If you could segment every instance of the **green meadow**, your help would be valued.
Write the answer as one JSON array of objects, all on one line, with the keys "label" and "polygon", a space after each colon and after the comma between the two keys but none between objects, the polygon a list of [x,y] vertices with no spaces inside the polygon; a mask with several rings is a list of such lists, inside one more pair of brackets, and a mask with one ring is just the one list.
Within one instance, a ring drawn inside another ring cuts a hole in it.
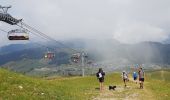
[{"label": "green meadow", "polygon": [[[146,80],[144,84],[144,89],[139,89],[139,84],[134,83],[131,79],[128,83],[126,88],[125,88],[121,79],[121,73],[114,73],[110,74],[106,73],[105,81],[104,86],[105,86],[103,91],[101,93],[98,89],[99,85],[98,81],[95,75],[94,76],[76,77],[58,77],[42,78],[38,78],[26,76],[16,73],[8,71],[4,69],[0,69],[0,99],[5,100],[59,100],[108,100],[106,99],[113,100],[120,100],[124,99],[131,100],[170,100],[170,70],[146,72]],[[109,85],[115,85],[117,86],[116,90],[113,90],[109,91],[108,88]]]}]

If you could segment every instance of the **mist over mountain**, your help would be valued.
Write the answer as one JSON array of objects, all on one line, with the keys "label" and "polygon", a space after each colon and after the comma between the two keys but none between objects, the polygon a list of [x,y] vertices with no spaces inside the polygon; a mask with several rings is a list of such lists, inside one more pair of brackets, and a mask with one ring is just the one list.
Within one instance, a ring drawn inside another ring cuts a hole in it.
[{"label": "mist over mountain", "polygon": [[102,62],[102,61],[104,62],[105,61],[114,64],[147,64],[145,63],[154,64],[169,64],[169,55],[170,49],[169,44],[164,44],[157,42],[144,42],[133,44],[124,44],[117,42],[112,42],[108,40],[109,41],[103,41],[87,42],[86,49],[88,49],[88,52],[92,54],[95,59]]},{"label": "mist over mountain", "polygon": [[[43,43],[43,45],[44,46],[33,43],[25,44],[14,44],[6,46],[0,48],[0,65],[4,67],[15,71],[24,72],[30,72],[43,68],[51,68],[51,71],[55,70],[59,70],[60,66],[66,65],[73,66],[68,68],[70,69],[68,70],[73,70],[69,68],[71,68],[75,66],[79,66],[80,68],[81,62],[77,64],[73,64],[70,59],[71,55],[75,53],[69,48],[72,48],[78,51],[83,51],[87,53],[88,57],[87,62],[90,61],[94,64],[101,64],[109,67],[123,65],[141,64],[158,65],[169,65],[170,63],[170,44],[164,44],[157,42],[144,42],[133,44],[123,44],[115,40],[110,39],[106,40],[102,40],[86,39],[87,40],[79,39],[72,39],[74,40],[63,41],[64,45],[63,47],[59,44],[53,42]],[[45,53],[49,52],[47,51],[51,51],[55,53],[55,55],[54,59],[50,60],[44,58]]]},{"label": "mist over mountain", "polygon": [[[75,40],[64,41],[65,47],[62,47],[68,49],[67,52],[72,50],[68,48],[79,49],[81,49],[86,52],[87,52],[89,57],[93,59],[96,62],[100,61],[98,62],[110,61],[113,63],[125,63],[129,64],[138,63],[153,63],[157,64],[157,63],[161,64],[166,63],[164,64],[169,64],[170,56],[170,44],[164,44],[157,42],[143,42],[135,44],[123,44],[115,40],[100,40],[88,39],[84,40],[80,39],[73,39]],[[50,51],[56,52],[61,46],[58,44],[54,43],[50,43],[44,44],[47,46],[36,45],[38,44],[29,43],[31,44],[14,44],[6,46],[0,48],[0,54],[1,61],[0,59],[0,64],[4,64],[10,61],[14,61],[25,58],[34,59],[41,59],[47,51],[47,49]],[[63,55],[61,54],[62,57],[66,51],[63,51]]]}]

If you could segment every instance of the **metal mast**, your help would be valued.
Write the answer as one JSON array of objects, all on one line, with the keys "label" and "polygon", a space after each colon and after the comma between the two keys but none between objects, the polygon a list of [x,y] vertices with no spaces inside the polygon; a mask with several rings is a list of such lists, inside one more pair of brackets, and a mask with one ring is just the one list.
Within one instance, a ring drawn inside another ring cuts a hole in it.
[{"label": "metal mast", "polygon": [[85,55],[83,51],[81,54],[81,61],[82,65],[81,63],[82,67],[82,77],[84,77],[84,57]]},{"label": "metal mast", "polygon": [[1,6],[0,4],[0,9],[2,9],[3,13],[6,14],[7,14],[8,9],[12,7],[13,6]]}]

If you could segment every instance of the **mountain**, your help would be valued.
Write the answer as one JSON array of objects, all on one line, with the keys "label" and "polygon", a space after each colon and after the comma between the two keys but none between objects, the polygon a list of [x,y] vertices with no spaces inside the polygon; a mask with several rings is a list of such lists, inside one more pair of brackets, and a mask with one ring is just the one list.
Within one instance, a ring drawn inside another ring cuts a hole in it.
[{"label": "mountain", "polygon": [[[56,70],[57,67],[63,64],[70,64],[70,58],[73,53],[72,48],[71,50],[68,46],[67,48],[67,43],[63,46],[63,45],[60,44],[55,42],[47,42],[49,43],[37,44],[33,43],[25,44],[14,44],[6,46],[0,48],[0,66],[3,66],[1,67],[6,68],[15,71],[27,74],[32,74],[40,72],[44,74],[52,74],[50,73],[54,71],[52,70]],[[52,52],[55,54],[55,58],[51,59],[45,59],[44,57],[47,52]],[[46,68],[51,70],[47,70],[47,73],[43,72],[41,72],[41,68]],[[69,46],[72,46],[71,43]],[[75,46],[78,48],[78,46],[74,45]],[[66,47],[64,47],[65,46],[66,45]]]},{"label": "mountain", "polygon": [[99,41],[95,42],[89,42],[87,46],[86,45],[86,50],[88,47],[88,52],[92,55],[93,59],[97,60],[100,62],[104,62],[121,65],[122,64],[126,64],[124,65],[131,64],[170,64],[170,44],[164,44],[156,42],[143,42],[135,44],[128,44],[114,43],[106,41]]},{"label": "mountain", "polygon": [[[44,46],[33,43],[27,44],[14,44],[6,46],[0,48],[0,66],[16,71],[28,74],[38,74],[42,73],[47,75],[56,74],[73,75],[77,74],[80,75],[81,73],[81,62],[80,62],[76,64],[71,62],[70,58],[73,53],[77,53],[72,49],[76,49],[78,51],[83,51],[87,53],[88,57],[85,61],[85,65],[88,66],[90,65],[86,64],[91,61],[91,64],[97,64],[100,66],[113,66],[121,66],[115,68],[119,68],[122,66],[137,64],[157,65],[161,65],[165,66],[170,65],[170,44],[164,44],[156,42],[145,42],[134,44],[123,44],[117,41],[109,39],[107,40],[99,40],[85,39],[87,40],[79,39],[75,40],[63,41],[64,45],[58,44],[54,42],[43,43]],[[55,55],[54,59],[48,60],[50,59],[44,59],[44,54],[48,52],[46,51],[51,51],[55,53]],[[90,67],[86,69],[89,70]],[[92,69],[90,72],[93,71]]]},{"label": "mountain", "polygon": [[11,44],[6,46],[0,47],[0,54],[6,54],[11,52],[20,51],[26,49],[33,48],[37,46],[37,44],[27,43],[29,44]]}]

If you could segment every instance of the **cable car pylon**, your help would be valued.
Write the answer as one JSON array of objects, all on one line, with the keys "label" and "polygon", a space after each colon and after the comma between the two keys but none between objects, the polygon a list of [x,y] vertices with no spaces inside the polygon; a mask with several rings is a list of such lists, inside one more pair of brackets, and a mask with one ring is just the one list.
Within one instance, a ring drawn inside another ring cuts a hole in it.
[{"label": "cable car pylon", "polygon": [[18,19],[20,20],[13,18],[15,17],[13,17],[8,13],[7,13],[9,8],[13,7],[11,6],[1,6],[0,4],[0,21],[6,22],[7,23],[11,25],[15,25],[22,21],[22,19]]}]

